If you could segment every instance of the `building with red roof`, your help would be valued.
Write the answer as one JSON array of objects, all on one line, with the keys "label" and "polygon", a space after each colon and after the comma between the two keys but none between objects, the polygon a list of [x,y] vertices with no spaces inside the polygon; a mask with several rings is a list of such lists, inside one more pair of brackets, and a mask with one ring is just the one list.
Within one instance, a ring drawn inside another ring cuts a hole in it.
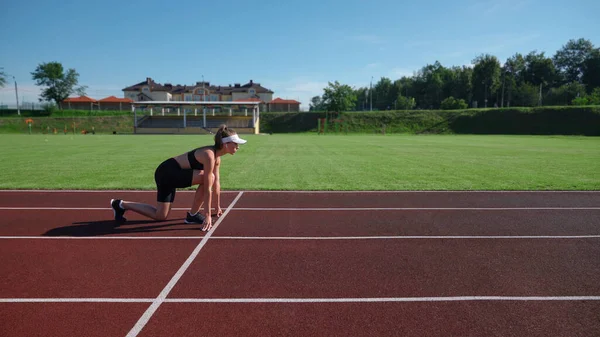
[{"label": "building with red roof", "polygon": [[299,112],[300,110],[300,105],[301,103],[295,100],[292,100],[277,98],[273,100],[268,104],[270,113],[271,112]]},{"label": "building with red roof", "polygon": [[61,109],[86,110],[131,110],[131,106],[132,100],[128,98],[119,98],[114,96],[110,96],[99,100],[94,99],[87,96],[81,96],[77,97],[70,97],[64,100],[61,104]]}]

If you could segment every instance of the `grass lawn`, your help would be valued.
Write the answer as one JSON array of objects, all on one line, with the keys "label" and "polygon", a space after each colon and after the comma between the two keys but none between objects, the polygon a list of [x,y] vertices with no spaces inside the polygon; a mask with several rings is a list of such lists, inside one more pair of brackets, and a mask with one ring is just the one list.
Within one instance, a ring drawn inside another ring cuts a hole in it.
[{"label": "grass lawn", "polygon": [[[224,157],[221,172],[222,190],[600,190],[600,137],[544,136],[414,135],[336,135],[276,134],[272,135],[243,135],[248,141],[235,156]],[[191,135],[20,135],[1,134],[0,189],[154,189],[154,171],[156,166],[165,159],[198,146],[212,144],[212,137]]]}]

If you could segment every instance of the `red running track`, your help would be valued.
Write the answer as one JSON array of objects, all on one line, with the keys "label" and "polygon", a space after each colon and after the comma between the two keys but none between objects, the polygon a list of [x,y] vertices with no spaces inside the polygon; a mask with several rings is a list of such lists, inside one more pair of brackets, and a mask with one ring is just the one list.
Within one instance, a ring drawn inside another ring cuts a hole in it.
[{"label": "red running track", "polygon": [[75,335],[96,336],[183,336],[328,335],[424,336],[439,335],[470,336],[600,336],[600,192],[397,192],[339,193],[249,192],[223,192],[223,209],[235,202],[212,233],[201,232],[198,226],[181,223],[194,193],[180,192],[169,221],[155,222],[128,213],[129,223],[116,227],[107,203],[113,196],[153,203],[153,192],[112,192],[0,191],[0,336],[56,336]]}]

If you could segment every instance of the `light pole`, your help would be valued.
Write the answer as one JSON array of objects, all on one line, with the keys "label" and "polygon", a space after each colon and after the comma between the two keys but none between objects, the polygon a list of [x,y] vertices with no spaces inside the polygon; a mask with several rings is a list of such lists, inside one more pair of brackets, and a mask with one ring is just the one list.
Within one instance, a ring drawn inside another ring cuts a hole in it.
[{"label": "light pole", "polygon": [[15,84],[15,90],[16,98],[17,110],[19,117],[20,115],[20,111],[18,95],[18,88],[15,76],[12,76]]},{"label": "light pole", "polygon": [[372,76],[370,84],[370,90],[369,94],[370,98],[370,111],[372,111],[372,84],[373,76]]}]

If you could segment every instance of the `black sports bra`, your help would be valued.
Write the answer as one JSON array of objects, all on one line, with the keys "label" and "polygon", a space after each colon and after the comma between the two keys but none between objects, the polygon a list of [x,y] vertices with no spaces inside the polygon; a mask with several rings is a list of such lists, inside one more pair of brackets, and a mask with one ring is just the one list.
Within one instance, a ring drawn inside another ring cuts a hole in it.
[{"label": "black sports bra", "polygon": [[195,156],[195,151],[199,149],[197,148],[193,150],[192,150],[187,153],[188,160],[192,169],[201,170],[203,170],[203,164],[198,161]]}]

